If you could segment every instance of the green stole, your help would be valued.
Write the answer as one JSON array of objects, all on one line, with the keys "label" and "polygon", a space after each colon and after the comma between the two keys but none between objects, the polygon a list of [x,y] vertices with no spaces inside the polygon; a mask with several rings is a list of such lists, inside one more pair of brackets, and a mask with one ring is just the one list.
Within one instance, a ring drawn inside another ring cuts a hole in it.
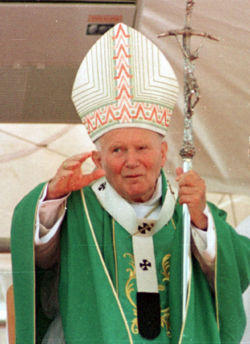
[{"label": "green stole", "polygon": [[[123,271],[132,254],[131,241],[127,232],[116,223],[112,226],[112,219],[100,205],[91,189],[88,187],[84,189],[84,198],[90,217],[83,209],[81,192],[73,192],[69,198],[67,206],[68,210],[63,223],[61,237],[61,268],[59,294],[60,298],[60,309],[65,333],[66,343],[144,343],[148,342],[136,333],[136,323],[134,323],[133,292],[130,293],[132,303],[124,289],[129,279],[129,271]],[[157,263],[157,269],[163,258],[157,251],[164,251],[164,240],[166,240],[166,254],[171,253],[170,268],[170,279],[162,288],[167,287],[167,292],[161,296],[161,303],[169,307],[171,338],[166,337],[166,327],[162,330],[160,336],[153,341],[156,343],[226,343],[238,343],[243,333],[245,322],[241,293],[248,286],[250,277],[250,247],[248,239],[238,235],[223,221],[224,213],[212,205],[210,207],[216,225],[218,246],[217,250],[215,296],[211,292],[207,282],[196,260],[192,258],[193,263],[192,276],[190,287],[188,313],[183,328],[181,317],[181,257],[182,217],[181,206],[177,203],[173,218],[176,228],[174,230],[172,220],[156,234],[154,240]],[[13,276],[15,300],[17,344],[30,343],[40,343],[49,323],[42,311],[37,296],[37,306],[35,309],[35,292],[39,295],[40,280],[43,276],[43,271],[37,269],[35,286],[35,275],[33,238],[36,204],[42,189],[41,184],[18,205],[13,216],[12,241]],[[35,326],[35,310],[36,312],[37,326]],[[170,233],[172,239],[166,237]],[[92,221],[93,229],[89,228]],[[116,246],[114,251],[114,241]],[[123,254],[118,253],[122,250]]]}]

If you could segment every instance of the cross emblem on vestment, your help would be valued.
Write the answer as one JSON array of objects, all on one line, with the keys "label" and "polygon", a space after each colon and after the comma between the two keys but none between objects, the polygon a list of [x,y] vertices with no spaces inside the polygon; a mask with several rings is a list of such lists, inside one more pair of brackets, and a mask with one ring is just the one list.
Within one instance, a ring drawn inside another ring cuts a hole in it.
[{"label": "cross emblem on vestment", "polygon": [[142,222],[142,224],[138,226],[138,229],[141,234],[146,234],[147,231],[150,232],[154,225],[152,223],[150,224],[144,222],[143,224]]},{"label": "cross emblem on vestment", "polygon": [[98,188],[99,191],[103,191],[106,187],[106,182],[104,182],[101,184],[100,185]]},{"label": "cross emblem on vestment", "polygon": [[143,259],[141,263],[140,264],[140,268],[145,271],[147,271],[149,267],[150,268],[151,267],[151,263],[146,259]]}]

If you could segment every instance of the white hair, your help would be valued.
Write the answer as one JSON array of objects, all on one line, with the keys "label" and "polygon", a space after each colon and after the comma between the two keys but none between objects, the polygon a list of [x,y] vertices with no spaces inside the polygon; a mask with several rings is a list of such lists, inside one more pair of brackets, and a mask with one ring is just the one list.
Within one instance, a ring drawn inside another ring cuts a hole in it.
[{"label": "white hair", "polygon": [[97,139],[94,143],[96,147],[96,150],[100,152],[102,147],[101,142],[101,137]]}]

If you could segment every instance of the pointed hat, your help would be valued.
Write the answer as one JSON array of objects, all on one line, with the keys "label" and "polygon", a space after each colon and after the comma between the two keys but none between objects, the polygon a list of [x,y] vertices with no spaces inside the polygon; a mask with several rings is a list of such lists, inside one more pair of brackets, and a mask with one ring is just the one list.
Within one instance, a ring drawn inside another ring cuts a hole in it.
[{"label": "pointed hat", "polygon": [[90,138],[94,141],[107,132],[116,128],[135,127],[152,130],[165,136],[178,95],[178,83],[173,70],[168,61],[156,45],[136,30],[120,22],[107,32],[94,44],[85,57],[81,64],[76,76],[72,92],[72,99],[78,113],[89,134]]}]

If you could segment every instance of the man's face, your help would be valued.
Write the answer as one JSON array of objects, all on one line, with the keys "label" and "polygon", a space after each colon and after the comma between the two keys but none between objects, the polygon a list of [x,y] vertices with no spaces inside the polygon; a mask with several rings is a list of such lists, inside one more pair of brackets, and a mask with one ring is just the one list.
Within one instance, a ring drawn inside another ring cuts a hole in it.
[{"label": "man's face", "polygon": [[130,202],[144,202],[150,199],[154,192],[157,179],[159,176],[161,167],[163,167],[166,160],[167,143],[163,142],[160,135],[150,130],[137,128],[124,128],[113,130],[103,135],[99,140],[101,148],[100,152],[94,152],[93,159],[98,167],[102,167],[105,171],[107,180],[121,196]]}]

